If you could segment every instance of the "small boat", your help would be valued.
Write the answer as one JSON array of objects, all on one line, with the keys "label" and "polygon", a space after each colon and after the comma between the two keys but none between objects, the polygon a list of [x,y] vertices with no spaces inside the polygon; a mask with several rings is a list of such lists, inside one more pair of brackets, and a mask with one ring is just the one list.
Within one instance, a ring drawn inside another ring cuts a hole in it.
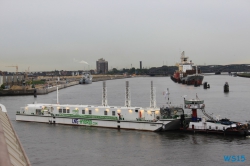
[{"label": "small boat", "polygon": [[26,105],[25,107],[21,107],[20,111],[17,111],[16,116],[16,120],[18,121],[41,122],[45,123],[58,124],[77,125],[86,126],[101,127],[123,129],[129,129],[151,131],[162,131],[180,129],[183,125],[185,121],[191,121],[191,115],[184,114],[184,110],[181,106],[177,107],[171,106],[156,107],[156,99],[154,91],[151,83],[151,95],[150,107],[146,108],[138,107],[132,107],[130,104],[130,93],[127,80],[126,87],[125,102],[125,106],[108,106],[107,99],[106,82],[103,82],[103,97],[101,106],[89,105],[77,105],[55,104],[41,104],[35,103]]},{"label": "small boat", "polygon": [[83,72],[83,74],[81,75],[83,75],[81,79],[79,80],[79,84],[91,84],[92,82],[92,76],[90,72]]},{"label": "small boat", "polygon": [[[205,107],[204,100],[200,100],[197,96],[196,99],[186,100],[184,100],[185,107],[192,110],[192,121],[183,128],[181,128],[181,130],[195,133],[211,133],[215,134],[232,135],[244,136],[248,136],[249,134],[250,125],[241,123],[240,122],[230,121],[230,119],[225,118],[220,120],[218,116],[216,119],[212,116],[205,112]],[[204,116],[202,118],[198,118],[197,115],[197,109],[201,110]]]},{"label": "small boat", "polygon": [[193,65],[192,60],[188,61],[189,57],[185,56],[184,50],[181,55],[181,63],[177,63],[176,65],[178,68],[171,77],[171,79],[175,82],[181,83],[183,84],[199,86],[203,84],[202,83],[204,77],[201,73],[201,71],[197,69],[197,65],[195,68]]}]

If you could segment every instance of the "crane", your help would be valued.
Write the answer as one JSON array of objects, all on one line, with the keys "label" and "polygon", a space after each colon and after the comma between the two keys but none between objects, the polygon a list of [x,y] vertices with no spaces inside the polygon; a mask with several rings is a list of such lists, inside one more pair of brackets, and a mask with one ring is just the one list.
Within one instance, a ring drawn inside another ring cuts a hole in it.
[{"label": "crane", "polygon": [[16,74],[18,74],[18,66],[5,66],[8,67],[16,67]]}]

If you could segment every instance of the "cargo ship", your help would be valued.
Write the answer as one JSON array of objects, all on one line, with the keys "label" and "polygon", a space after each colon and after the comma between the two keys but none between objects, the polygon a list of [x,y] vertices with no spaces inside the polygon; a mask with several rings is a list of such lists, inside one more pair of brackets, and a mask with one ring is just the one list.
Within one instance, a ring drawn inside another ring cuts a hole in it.
[{"label": "cargo ship", "polygon": [[185,52],[183,51],[181,55],[181,62],[176,64],[176,65],[178,68],[171,77],[171,79],[175,82],[176,82],[189,85],[194,85],[198,86],[203,84],[202,83],[204,77],[201,73],[201,71],[197,69],[197,66],[194,66],[194,65],[191,60],[189,62],[189,57],[185,56]]}]

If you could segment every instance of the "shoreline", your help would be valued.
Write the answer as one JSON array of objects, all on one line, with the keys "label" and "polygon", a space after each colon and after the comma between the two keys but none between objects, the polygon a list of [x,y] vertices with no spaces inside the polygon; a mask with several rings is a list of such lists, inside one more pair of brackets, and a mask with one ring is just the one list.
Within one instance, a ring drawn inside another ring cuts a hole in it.
[{"label": "shoreline", "polygon": [[[46,87],[46,84],[43,85],[37,88],[22,87],[21,89],[14,89],[4,90],[0,90],[0,96],[14,96],[31,95],[35,95],[33,96],[40,95],[45,95],[52,92],[57,90],[57,86],[58,88],[58,90],[73,86],[78,85],[80,77],[76,77],[72,76],[71,77],[67,77],[61,78],[65,80],[56,81],[58,80],[56,78],[52,78],[53,80],[50,80],[50,78],[46,78],[51,81],[48,81],[47,84],[51,84],[54,86]],[[114,75],[94,75],[92,79],[92,83],[94,82],[110,80],[121,79],[129,78],[133,78],[133,76]],[[58,81],[59,83],[59,84],[57,83]]]}]

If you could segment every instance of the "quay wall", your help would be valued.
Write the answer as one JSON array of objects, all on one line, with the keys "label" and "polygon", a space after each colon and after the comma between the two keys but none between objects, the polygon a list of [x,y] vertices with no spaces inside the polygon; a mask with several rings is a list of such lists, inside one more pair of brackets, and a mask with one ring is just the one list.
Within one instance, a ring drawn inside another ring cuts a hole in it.
[{"label": "quay wall", "polygon": [[[57,90],[57,86],[59,90],[60,89],[66,88],[71,86],[78,85],[80,77],[78,77],[78,78],[73,76],[71,77],[63,78],[66,80],[60,79],[60,81],[56,80],[58,79],[48,81],[48,83],[53,86],[47,87],[44,85],[36,86],[36,88],[32,88],[28,89],[25,88],[21,89],[14,89],[4,90],[0,90],[0,96],[6,96],[25,95],[36,95],[34,94],[41,95],[47,94],[49,93]],[[118,79],[131,78],[129,77],[125,77],[122,75],[94,75],[92,79],[92,82],[95,82],[109,80]],[[47,78],[45,79],[50,79],[48,78]],[[36,93],[35,91],[36,89]]]},{"label": "quay wall", "polygon": [[[41,88],[37,89],[37,94],[39,95],[43,94],[47,94],[49,93],[57,90],[57,86],[59,90],[60,89],[61,89],[65,88],[79,84],[79,83],[78,81],[74,81],[72,82],[63,84],[59,84],[59,85],[48,88],[43,88],[45,89]],[[34,91],[33,89],[33,93],[34,95]]]}]

